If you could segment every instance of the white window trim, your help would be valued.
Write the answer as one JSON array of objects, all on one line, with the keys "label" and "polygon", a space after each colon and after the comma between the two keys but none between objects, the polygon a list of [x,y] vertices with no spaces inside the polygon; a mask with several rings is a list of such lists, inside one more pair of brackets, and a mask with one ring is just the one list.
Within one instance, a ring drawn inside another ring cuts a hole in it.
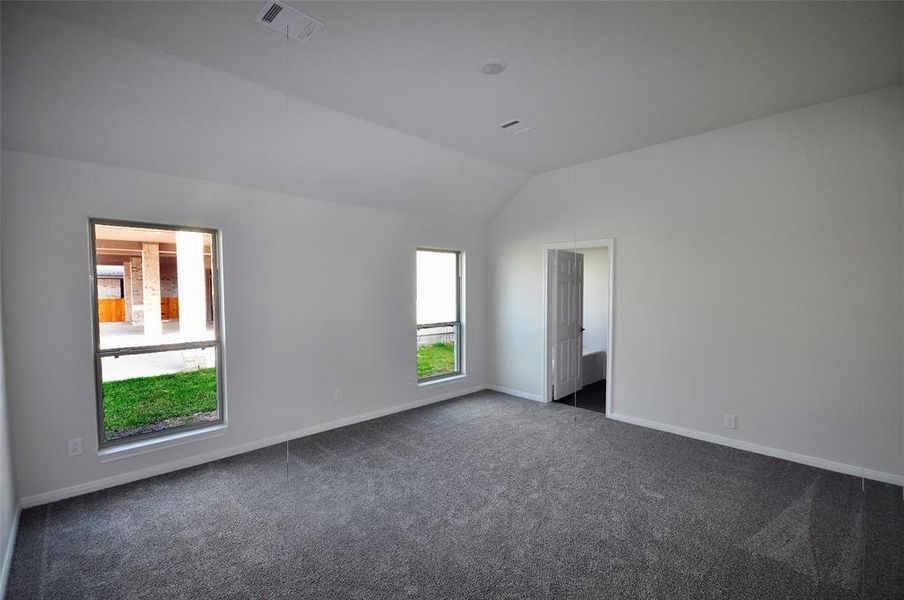
[{"label": "white window trim", "polygon": [[213,426],[185,431],[180,431],[156,437],[99,449],[97,453],[102,463],[109,462],[196,442],[225,435],[228,425],[224,423],[220,423]]},{"label": "white window trim", "polygon": [[[466,308],[465,297],[466,293],[465,270],[465,251],[460,249],[440,248],[425,246],[416,246],[415,257],[418,251],[455,253],[457,257],[457,304],[456,311],[458,330],[458,345],[456,358],[458,365],[457,371],[444,376],[442,375],[423,379],[419,379],[415,373],[415,380],[418,387],[453,382],[460,379],[465,379],[468,375],[466,356],[466,349],[468,337],[466,330]],[[415,318],[415,332],[421,326]],[[417,279],[417,273],[415,269],[415,279]]]}]

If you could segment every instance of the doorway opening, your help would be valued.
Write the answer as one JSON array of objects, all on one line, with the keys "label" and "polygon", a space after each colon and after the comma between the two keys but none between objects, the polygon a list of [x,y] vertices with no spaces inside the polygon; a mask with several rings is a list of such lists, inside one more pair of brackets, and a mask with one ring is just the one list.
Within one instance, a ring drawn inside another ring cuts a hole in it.
[{"label": "doorway opening", "polygon": [[612,411],[613,319],[614,245],[611,239],[545,245],[544,253],[546,333],[544,347],[545,401],[559,402],[609,415]]}]

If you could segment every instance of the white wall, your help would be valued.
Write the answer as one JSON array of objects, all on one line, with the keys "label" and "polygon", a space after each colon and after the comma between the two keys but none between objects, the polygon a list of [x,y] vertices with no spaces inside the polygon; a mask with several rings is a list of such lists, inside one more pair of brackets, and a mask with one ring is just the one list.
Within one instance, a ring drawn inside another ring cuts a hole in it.
[{"label": "white wall", "polygon": [[[6,378],[3,325],[0,317],[0,598],[4,597],[15,532],[14,524],[17,518],[18,510],[18,498],[13,473],[13,464],[8,403],[6,388]],[[0,223],[2,223],[2,195],[0,195]],[[2,301],[0,301],[0,315],[2,315]]]},{"label": "white wall", "polygon": [[583,344],[583,352],[587,353],[607,350],[608,343],[609,277],[609,266],[608,247],[578,249],[584,257],[584,282],[583,325],[585,329]]},{"label": "white wall", "polygon": [[5,370],[4,363],[5,355],[4,333],[2,323],[0,323],[0,598],[4,597],[5,586],[15,533],[14,524],[17,518],[18,508],[18,500],[17,491],[13,475],[13,459],[10,435],[11,431],[10,424]]},{"label": "white wall", "polygon": [[[542,244],[613,236],[617,243],[615,410],[625,414],[891,472],[902,473],[901,371],[904,336],[900,90],[863,95],[577,166],[578,198],[572,198],[572,169],[537,176],[493,222],[491,232],[450,221],[478,222],[524,182],[524,175],[306,102],[290,99],[274,90],[79,26],[37,18],[26,5],[16,7],[16,27],[4,26],[4,74],[16,83],[3,104],[5,147],[24,152],[4,152],[2,242],[9,381],[19,493],[27,497],[145,474],[169,463],[228,452],[304,429],[490,383],[540,394],[542,370]],[[115,462],[100,463],[91,446],[95,436],[86,219],[93,216],[213,226],[223,230],[229,430],[224,436]],[[459,247],[467,251],[468,380],[454,385],[422,390],[406,383],[414,371],[414,247]],[[443,222],[283,195],[288,192],[441,217]],[[490,314],[484,314],[485,240],[492,244]],[[83,457],[69,458],[64,443],[74,436],[88,441]],[[725,411],[740,415],[737,433],[720,428]],[[490,327],[493,346],[485,378],[484,331]],[[343,387],[343,400],[332,400],[335,386]]]},{"label": "white wall", "polygon": [[[13,461],[11,441],[10,437],[11,429],[9,415],[5,361],[5,340],[2,322],[0,322],[0,598],[4,597],[5,586],[15,533],[14,523],[17,519],[18,509],[18,500],[17,491],[13,475]],[[2,214],[2,201],[0,201],[0,214]],[[4,312],[0,307],[0,313]]]},{"label": "white wall", "polygon": [[[525,174],[409,136],[157,50],[39,14],[25,4],[4,5],[3,74],[7,83],[3,105],[4,189],[3,255],[5,286],[7,337],[16,352],[9,357],[9,390],[20,495],[32,502],[113,482],[154,472],[173,462],[198,460],[242,449],[304,429],[469,389],[484,382],[484,227],[480,225],[528,179]],[[218,227],[223,231],[228,432],[222,437],[114,462],[103,463],[96,457],[86,222],[89,216]],[[417,388],[406,381],[415,374],[414,268],[417,245],[466,250],[467,286],[467,379],[453,385]],[[84,456],[68,458],[65,441],[75,436],[86,440]],[[333,401],[335,387],[342,387],[342,400]]]},{"label": "white wall", "polygon": [[[8,151],[3,154],[3,192],[2,251],[7,338],[10,344],[8,391],[11,400],[19,491],[23,498],[156,467],[161,464],[213,452],[223,452],[294,431],[478,386],[484,382],[484,232],[483,228],[164,175]],[[89,216],[214,227],[222,231],[227,409],[229,427],[225,436],[112,462],[100,462],[96,453],[95,400],[92,351],[87,223]],[[419,388],[406,380],[415,374],[415,249],[419,246],[458,248],[466,252],[467,379],[454,385]],[[69,458],[66,439],[83,437],[85,455]],[[333,400],[335,387],[342,387],[342,400]]]},{"label": "white wall", "polygon": [[[547,243],[606,238],[616,239],[613,359],[613,411],[636,418],[900,476],[902,472],[902,173],[902,88],[894,88],[842,99],[534,177],[489,226],[489,378],[494,384],[539,395],[543,368],[542,245]],[[721,427],[724,413],[738,414],[737,431]]]}]

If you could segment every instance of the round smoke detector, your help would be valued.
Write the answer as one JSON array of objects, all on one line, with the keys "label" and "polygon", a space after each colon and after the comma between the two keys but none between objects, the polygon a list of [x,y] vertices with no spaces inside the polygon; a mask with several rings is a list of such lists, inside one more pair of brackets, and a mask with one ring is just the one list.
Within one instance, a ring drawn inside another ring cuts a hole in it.
[{"label": "round smoke detector", "polygon": [[480,70],[483,74],[488,75],[496,75],[504,71],[507,65],[504,61],[493,59],[494,60],[489,60],[482,65],[481,64]]}]

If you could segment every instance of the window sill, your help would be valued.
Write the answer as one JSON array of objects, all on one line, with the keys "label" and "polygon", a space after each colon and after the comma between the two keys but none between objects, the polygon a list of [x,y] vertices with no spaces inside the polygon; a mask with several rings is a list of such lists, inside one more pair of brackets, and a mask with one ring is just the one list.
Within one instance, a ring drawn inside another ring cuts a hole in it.
[{"label": "window sill", "polygon": [[213,426],[165,435],[157,438],[138,441],[99,450],[97,454],[101,462],[109,462],[147,453],[174,447],[224,435],[227,428],[226,424],[222,423]]},{"label": "window sill", "polygon": [[418,388],[425,388],[433,386],[441,386],[445,384],[447,385],[459,382],[463,380],[467,379],[467,375],[463,373],[425,381],[417,383]]}]

